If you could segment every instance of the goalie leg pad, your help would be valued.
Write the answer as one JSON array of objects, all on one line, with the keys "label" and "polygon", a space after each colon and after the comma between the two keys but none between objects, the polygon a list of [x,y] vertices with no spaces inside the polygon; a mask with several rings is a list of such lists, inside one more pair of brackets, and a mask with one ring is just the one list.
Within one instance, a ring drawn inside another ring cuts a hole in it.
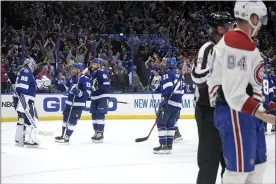
[{"label": "goalie leg pad", "polygon": [[24,118],[20,117],[16,126],[15,140],[19,145],[23,145],[24,143],[24,127],[25,129],[24,124]]},{"label": "goalie leg pad", "polygon": [[39,139],[38,138],[38,133],[37,129],[32,126],[28,126],[27,124],[26,128],[25,137],[25,144],[28,145],[39,145],[40,143]]},{"label": "goalie leg pad", "polygon": [[27,125],[31,125],[33,124],[29,121],[34,121],[34,110],[33,103],[31,102],[28,103],[30,109],[29,112],[31,117],[29,118],[31,118],[30,120],[24,112],[24,123]]}]

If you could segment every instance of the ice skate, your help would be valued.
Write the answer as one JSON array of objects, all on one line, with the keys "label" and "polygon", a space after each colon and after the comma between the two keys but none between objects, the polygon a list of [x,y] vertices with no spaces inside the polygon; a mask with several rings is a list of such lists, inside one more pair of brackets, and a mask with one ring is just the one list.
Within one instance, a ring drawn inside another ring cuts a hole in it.
[{"label": "ice skate", "polygon": [[174,143],[176,143],[182,141],[183,139],[181,135],[179,130],[177,129],[175,132],[174,139]]},{"label": "ice skate", "polygon": [[103,132],[97,132],[96,136],[93,140],[92,138],[92,142],[97,143],[103,143],[104,135],[103,137]]},{"label": "ice skate", "polygon": [[275,133],[275,125],[273,125],[271,131],[271,133]]},{"label": "ice skate", "polygon": [[24,147],[24,142],[20,142],[16,140],[15,141],[15,146],[22,147]]},{"label": "ice skate", "polygon": [[161,145],[158,147],[153,148],[153,153],[156,154],[170,154],[171,153],[171,149],[166,145]]},{"label": "ice skate", "polygon": [[55,142],[62,143],[69,143],[69,137],[67,136],[65,136],[65,138],[62,136],[59,136],[55,137]]},{"label": "ice skate", "polygon": [[93,142],[94,141],[97,135],[97,131],[96,130],[94,134],[91,138]]}]

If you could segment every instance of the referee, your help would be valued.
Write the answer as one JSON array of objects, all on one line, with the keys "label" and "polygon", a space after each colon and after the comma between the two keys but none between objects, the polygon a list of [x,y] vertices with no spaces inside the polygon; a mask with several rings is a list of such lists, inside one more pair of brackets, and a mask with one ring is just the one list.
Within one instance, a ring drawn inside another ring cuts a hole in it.
[{"label": "referee", "polygon": [[206,83],[208,77],[210,66],[213,61],[215,54],[213,50],[214,45],[221,39],[223,35],[227,30],[228,26],[230,26],[233,21],[232,17],[229,13],[221,12],[211,13],[208,22],[210,29],[210,40],[201,47],[199,51],[197,60],[195,61],[194,66],[192,72],[192,81],[196,84],[195,97],[195,101],[196,105],[195,110],[195,116],[197,124],[198,129],[199,143],[198,148],[197,159],[199,170],[197,180],[197,184],[215,184],[219,165],[221,162],[222,170],[221,176],[222,178],[225,168],[225,163],[223,158],[222,149],[222,145],[218,130],[216,128],[214,122],[214,108],[210,106],[210,102],[209,98],[208,87]]}]

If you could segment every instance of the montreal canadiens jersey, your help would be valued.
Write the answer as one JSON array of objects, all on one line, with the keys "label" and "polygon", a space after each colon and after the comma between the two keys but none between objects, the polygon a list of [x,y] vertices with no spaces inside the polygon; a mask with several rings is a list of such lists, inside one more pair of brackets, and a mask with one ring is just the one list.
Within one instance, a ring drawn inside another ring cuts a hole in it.
[{"label": "montreal canadiens jersey", "polygon": [[109,95],[111,88],[109,73],[108,71],[104,69],[101,69],[96,71],[91,74],[91,85],[98,90],[94,91],[92,91],[91,100],[95,100],[103,98],[109,98]]},{"label": "montreal canadiens jersey", "polygon": [[[35,79],[32,72],[26,69],[21,69],[18,74],[16,81],[15,89],[18,95],[23,95],[27,98],[33,101],[35,100],[36,92],[36,88],[37,88]],[[16,96],[15,94],[14,96]]]},{"label": "montreal canadiens jersey", "polygon": [[[262,94],[261,94],[263,79],[263,69],[264,65],[263,60],[258,49],[249,36],[240,29],[235,29],[234,31],[230,31],[224,34],[223,38],[214,47],[215,56],[207,83],[209,87],[209,95],[212,97],[221,84],[226,101],[231,108],[237,111],[242,112],[246,114],[253,115],[261,104],[259,103],[262,99]],[[252,86],[253,95],[252,97],[247,94],[246,90],[249,84]]]},{"label": "montreal canadiens jersey", "polygon": [[74,96],[72,93],[72,89],[77,88],[81,90],[82,92],[82,97],[76,96],[75,97],[73,105],[73,108],[84,108],[88,97],[90,96],[91,92],[91,85],[90,81],[88,77],[84,75],[82,75],[79,80],[79,84],[78,82],[78,78],[75,76],[71,77],[66,83],[65,86],[68,92],[69,93],[68,98],[65,102],[66,104],[71,105],[72,105],[72,103]]},{"label": "montreal canadiens jersey", "polygon": [[263,81],[263,83],[262,92],[265,99],[264,103],[267,104],[269,104],[272,100],[273,102],[273,98],[275,93],[275,86],[272,75],[266,72],[264,72]]},{"label": "montreal canadiens jersey", "polygon": [[[178,74],[176,70],[166,70],[162,76],[161,83],[160,82],[161,90],[161,97],[168,98],[169,98],[171,94],[172,94],[171,98],[169,99],[168,104],[170,108],[181,109],[182,103],[182,97],[184,93],[184,80],[182,76],[175,89],[174,92],[173,91],[174,87],[176,84],[180,75]],[[173,94],[171,93],[173,92]]]}]

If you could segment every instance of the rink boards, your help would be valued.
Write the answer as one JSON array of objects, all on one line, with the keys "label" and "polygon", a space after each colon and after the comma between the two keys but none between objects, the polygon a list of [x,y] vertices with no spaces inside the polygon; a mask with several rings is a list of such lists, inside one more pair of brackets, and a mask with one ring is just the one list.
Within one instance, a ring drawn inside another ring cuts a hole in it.
[{"label": "rink boards", "polygon": [[[159,94],[154,95],[154,100],[151,94],[110,94],[111,100],[109,103],[109,111],[106,119],[155,119],[155,112],[154,108],[155,104],[158,108],[158,105],[161,100],[161,95]],[[39,120],[62,120],[62,111],[65,106],[65,101],[67,97],[60,94],[38,94],[36,98],[35,105],[38,112]],[[17,121],[17,115],[15,110],[13,106],[12,95],[1,95],[1,122],[12,122]],[[194,119],[194,109],[193,94],[184,94],[183,98],[181,114],[181,119]],[[90,101],[87,101],[86,106],[81,118],[83,120],[91,120],[91,114],[89,113]],[[123,102],[127,102],[128,104],[119,103],[119,101]]]}]

